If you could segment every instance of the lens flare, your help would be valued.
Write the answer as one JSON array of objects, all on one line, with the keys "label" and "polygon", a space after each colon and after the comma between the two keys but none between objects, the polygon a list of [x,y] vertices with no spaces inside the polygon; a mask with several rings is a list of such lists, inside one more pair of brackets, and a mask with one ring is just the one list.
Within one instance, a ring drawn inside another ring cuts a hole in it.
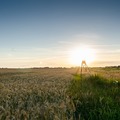
[{"label": "lens flare", "polygon": [[95,59],[95,51],[93,49],[86,47],[81,47],[73,49],[70,53],[70,63],[74,65],[80,65],[83,59],[84,60],[88,63],[88,64],[94,61]]}]

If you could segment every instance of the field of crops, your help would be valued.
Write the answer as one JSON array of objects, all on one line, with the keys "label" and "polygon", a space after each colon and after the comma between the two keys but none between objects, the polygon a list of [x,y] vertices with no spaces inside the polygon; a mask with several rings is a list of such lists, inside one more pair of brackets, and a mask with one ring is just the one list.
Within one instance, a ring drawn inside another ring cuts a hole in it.
[{"label": "field of crops", "polygon": [[120,103],[120,69],[116,69],[94,68],[90,69],[91,72],[87,75],[83,75],[81,80],[81,75],[75,75],[76,69],[70,68],[72,69],[61,68],[51,69],[47,68],[45,69],[0,69],[0,120],[80,120],[93,120],[91,119],[100,120],[109,120],[111,119],[116,120],[120,120],[120,107],[119,109]]}]

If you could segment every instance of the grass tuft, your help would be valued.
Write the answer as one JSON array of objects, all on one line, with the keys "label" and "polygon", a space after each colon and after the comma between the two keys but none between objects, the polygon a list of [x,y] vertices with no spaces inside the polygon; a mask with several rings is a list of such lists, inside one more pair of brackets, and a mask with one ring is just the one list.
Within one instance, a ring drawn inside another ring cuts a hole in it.
[{"label": "grass tuft", "polygon": [[71,97],[75,106],[74,117],[75,120],[83,119],[88,120],[98,119],[103,120],[116,120],[120,119],[120,98],[120,89],[119,82],[115,83],[115,82],[116,81],[107,79],[98,75],[84,76],[83,75],[81,80],[81,76],[75,75],[74,78],[69,87],[69,91],[72,97]]}]

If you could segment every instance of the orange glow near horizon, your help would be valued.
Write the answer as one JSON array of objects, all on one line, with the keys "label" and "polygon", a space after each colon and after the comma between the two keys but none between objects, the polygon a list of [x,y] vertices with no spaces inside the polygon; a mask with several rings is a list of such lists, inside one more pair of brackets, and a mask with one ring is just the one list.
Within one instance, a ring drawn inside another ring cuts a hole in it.
[{"label": "orange glow near horizon", "polygon": [[88,64],[95,61],[95,50],[94,50],[90,48],[86,47],[82,46],[84,47],[80,47],[73,49],[70,53],[70,63],[73,65],[80,65],[83,59],[84,60],[88,63]]}]

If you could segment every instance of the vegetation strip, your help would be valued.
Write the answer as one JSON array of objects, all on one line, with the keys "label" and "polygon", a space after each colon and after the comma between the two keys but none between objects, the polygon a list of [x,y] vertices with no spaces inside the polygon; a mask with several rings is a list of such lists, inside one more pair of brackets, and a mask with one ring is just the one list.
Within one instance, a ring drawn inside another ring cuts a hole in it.
[{"label": "vegetation strip", "polygon": [[75,108],[74,114],[74,118],[77,120],[81,119],[90,120],[119,120],[120,118],[120,82],[114,80],[110,80],[105,78],[98,75],[84,76],[84,78],[83,76],[81,81],[81,77],[82,76],[77,75],[74,75],[74,78],[69,88],[71,98],[72,98]]}]

